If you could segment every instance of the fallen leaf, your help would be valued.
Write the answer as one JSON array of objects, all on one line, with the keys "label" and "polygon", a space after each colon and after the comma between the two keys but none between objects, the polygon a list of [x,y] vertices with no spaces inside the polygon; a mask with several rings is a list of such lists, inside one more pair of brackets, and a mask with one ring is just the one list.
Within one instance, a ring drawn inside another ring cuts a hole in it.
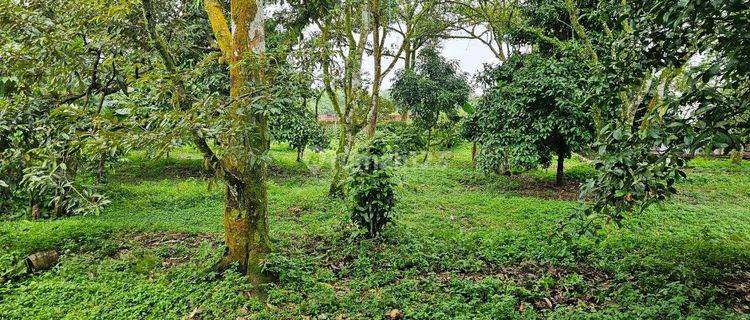
[{"label": "fallen leaf", "polygon": [[193,309],[191,313],[184,317],[183,320],[195,320],[200,319],[199,314],[203,311],[201,308],[197,307]]},{"label": "fallen leaf", "polygon": [[393,320],[398,319],[402,319],[404,315],[402,311],[398,309],[393,309],[386,313],[386,317],[389,319]]}]

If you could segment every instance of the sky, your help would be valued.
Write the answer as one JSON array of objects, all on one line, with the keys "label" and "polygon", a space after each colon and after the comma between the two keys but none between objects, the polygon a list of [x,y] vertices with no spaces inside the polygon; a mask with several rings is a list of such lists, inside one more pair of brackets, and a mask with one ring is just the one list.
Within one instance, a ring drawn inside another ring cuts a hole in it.
[{"label": "sky", "polygon": [[[485,63],[496,63],[497,59],[487,47],[478,40],[468,39],[447,39],[442,42],[442,54],[446,59],[457,61],[460,69],[469,75],[469,79],[473,81],[473,77],[476,72],[482,70]],[[403,63],[399,62],[387,76],[383,83],[382,88],[385,91],[390,88],[395,71],[403,67]],[[367,72],[371,73],[374,65],[372,56],[366,56],[363,61],[363,70]],[[384,68],[392,61],[384,56],[382,64]],[[393,36],[393,41],[400,41],[400,38]],[[476,91],[477,86],[471,86],[475,88],[475,93],[480,93]]]}]

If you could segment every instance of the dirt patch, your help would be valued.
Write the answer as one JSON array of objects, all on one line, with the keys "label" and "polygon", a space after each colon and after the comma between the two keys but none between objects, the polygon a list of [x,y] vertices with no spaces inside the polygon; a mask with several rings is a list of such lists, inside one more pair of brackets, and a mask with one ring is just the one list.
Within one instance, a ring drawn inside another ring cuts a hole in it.
[{"label": "dirt patch", "polygon": [[459,179],[460,183],[470,190],[489,190],[523,196],[533,197],[551,200],[566,200],[573,201],[578,200],[580,192],[581,181],[570,179],[566,180],[561,187],[556,186],[554,181],[548,180],[543,180],[536,178],[523,175],[514,175],[512,176],[495,177],[486,180],[482,179]]},{"label": "dirt patch", "polygon": [[727,295],[727,298],[735,311],[742,313],[750,313],[750,271],[744,271],[726,277],[721,281],[719,285]]},{"label": "dirt patch", "polygon": [[203,242],[208,242],[212,244],[217,244],[220,240],[217,236],[208,234],[196,234],[173,232],[156,232],[152,233],[140,233],[128,239],[130,243],[139,245],[140,247],[153,248],[171,245],[179,243],[189,247],[194,247]]},{"label": "dirt patch", "polygon": [[567,268],[548,265],[543,265],[527,262],[516,265],[496,266],[488,266],[484,271],[473,273],[454,273],[446,272],[436,275],[438,281],[444,283],[457,278],[464,280],[480,281],[486,278],[496,278],[533,291],[546,293],[542,296],[534,295],[525,297],[521,296],[516,307],[521,311],[529,305],[533,306],[538,310],[553,309],[559,306],[571,306],[584,307],[596,309],[601,307],[607,303],[596,298],[591,288],[605,290],[611,287],[611,277],[603,271],[584,265]]},{"label": "dirt patch", "polygon": [[[193,255],[192,251],[206,241],[213,247],[218,247],[222,240],[217,235],[203,234],[194,234],[174,232],[151,232],[149,233],[140,233],[129,236],[125,235],[125,239],[117,249],[109,255],[112,258],[121,258],[132,254],[132,249],[160,250],[161,264],[164,267],[172,267],[183,264],[188,262]],[[188,251],[182,250],[178,250],[178,245],[188,248]]]}]

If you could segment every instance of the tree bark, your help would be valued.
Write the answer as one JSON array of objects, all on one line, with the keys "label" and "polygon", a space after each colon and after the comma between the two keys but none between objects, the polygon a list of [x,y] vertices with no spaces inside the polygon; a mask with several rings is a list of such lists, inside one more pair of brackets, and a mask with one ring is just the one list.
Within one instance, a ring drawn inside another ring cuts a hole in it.
[{"label": "tree bark", "polygon": [[372,33],[373,45],[373,58],[374,66],[372,90],[371,100],[371,104],[368,116],[367,135],[367,139],[374,139],[376,131],[379,102],[380,87],[382,80],[382,68],[381,64],[382,56],[382,52],[380,34],[381,21],[380,8],[380,0],[371,0],[371,7],[373,23]]},{"label": "tree bark", "polygon": [[[267,170],[267,164],[257,158],[267,150],[269,142],[267,118],[263,114],[237,115],[240,121],[248,121],[249,129],[238,136],[227,137],[226,141],[227,145],[244,146],[225,155],[221,160],[226,187],[224,217],[225,236],[227,253],[216,267],[220,270],[237,263],[240,272],[245,273],[259,295],[258,285],[269,281],[270,277],[262,271],[262,265],[270,251],[270,240],[267,217],[267,188],[265,182]],[[249,53],[262,55],[265,50],[265,42],[263,8],[263,0],[230,0],[230,10],[231,32],[222,11],[221,4],[218,0],[205,0],[205,7],[216,39],[223,54],[229,63],[230,83],[230,99],[238,99],[248,91],[247,81],[264,82],[263,73],[248,74],[242,63]]]},{"label": "tree bark", "polygon": [[228,182],[226,188],[223,220],[227,252],[217,266],[218,270],[224,270],[236,263],[238,267],[238,271],[246,275],[259,295],[258,285],[269,282],[272,278],[261,269],[271,249],[267,215],[267,191],[263,172],[252,172],[244,182]]},{"label": "tree bark", "polygon": [[[344,197],[344,188],[343,183],[346,176],[345,168],[348,162],[354,143],[355,136],[350,127],[346,129],[340,129],[339,140],[339,144],[336,153],[336,157],[334,167],[334,175],[328,193],[330,197]],[[338,124],[341,126],[346,125],[343,123]]]},{"label": "tree bark", "polygon": [[431,136],[432,134],[431,129],[428,129],[427,141],[426,144],[425,151],[425,155],[423,159],[423,161],[425,164],[428,158],[431,140]]},{"label": "tree bark", "polygon": [[472,152],[471,156],[472,166],[475,170],[476,169],[477,161],[476,162],[477,150],[477,142],[475,141],[473,141],[472,146]]},{"label": "tree bark", "polygon": [[102,184],[104,180],[105,172],[105,168],[107,157],[107,153],[106,151],[101,154],[97,168],[96,183],[98,184]]},{"label": "tree bark", "polygon": [[299,146],[297,149],[297,157],[296,161],[298,162],[302,162],[304,150],[305,149],[304,146]]},{"label": "tree bark", "polygon": [[559,144],[558,142],[557,159],[556,181],[555,185],[558,187],[562,187],[564,182],[564,168],[565,150],[566,148],[564,140],[560,139],[562,140]]}]

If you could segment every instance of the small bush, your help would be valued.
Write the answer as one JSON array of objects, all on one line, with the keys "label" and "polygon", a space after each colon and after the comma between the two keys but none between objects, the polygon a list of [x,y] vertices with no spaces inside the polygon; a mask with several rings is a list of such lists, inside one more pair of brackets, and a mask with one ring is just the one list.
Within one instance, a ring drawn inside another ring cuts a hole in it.
[{"label": "small bush", "polygon": [[387,145],[385,141],[379,139],[375,139],[361,151],[361,155],[353,165],[347,182],[350,199],[350,211],[352,221],[362,228],[367,230],[367,237],[374,237],[391,220],[395,201],[394,190],[393,174],[390,168],[390,159],[386,156],[387,150]]},{"label": "small bush", "polygon": [[461,128],[456,121],[453,120],[446,117],[441,117],[434,129],[432,146],[435,146],[439,150],[448,150],[454,147],[462,141]]},{"label": "small bush", "polygon": [[402,161],[413,155],[420,150],[423,150],[425,146],[425,142],[420,129],[402,122],[388,122],[378,129],[378,139],[384,142],[388,145],[389,152],[395,155],[398,161]]}]

